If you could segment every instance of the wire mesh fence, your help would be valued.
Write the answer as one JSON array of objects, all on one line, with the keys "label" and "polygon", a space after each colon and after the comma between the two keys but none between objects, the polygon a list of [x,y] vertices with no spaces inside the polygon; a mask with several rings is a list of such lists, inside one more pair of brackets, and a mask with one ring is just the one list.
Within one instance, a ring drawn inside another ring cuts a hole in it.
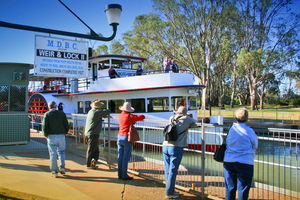
[{"label": "wire mesh fence", "polygon": [[[253,127],[259,139],[259,146],[256,152],[254,171],[253,184],[250,192],[249,199],[300,199],[300,185],[298,180],[300,180],[300,163],[299,159],[300,151],[299,138],[300,134],[300,130],[288,129],[260,128]],[[179,170],[176,183],[176,187],[192,192],[224,198],[225,194],[223,172],[223,165],[213,160],[214,151],[222,144],[223,139],[226,135],[229,127],[225,126],[209,124],[199,124],[198,128],[193,128],[189,129],[188,142],[189,146],[184,149],[184,153]],[[167,122],[146,120],[135,123],[140,135],[140,141],[134,143],[133,146],[132,156],[128,168],[132,172],[152,179],[157,181],[164,182],[164,169],[162,148],[163,136],[162,131]],[[101,159],[105,161],[110,165],[117,166],[117,139],[119,124],[118,119],[114,118],[104,119],[103,128],[100,135],[100,145]],[[79,154],[80,156],[84,157],[86,148],[84,133],[85,119],[87,115],[72,115],[68,117],[70,125],[70,131],[67,137],[67,151]],[[32,149],[47,148],[46,141],[41,132],[41,123],[43,116],[31,115],[28,119],[31,128],[30,137],[26,144],[20,145],[11,145],[0,146],[0,151]],[[18,120],[17,116],[14,117],[10,120]],[[1,134],[5,134],[5,131],[1,130]],[[35,120],[39,117],[40,122]]]}]

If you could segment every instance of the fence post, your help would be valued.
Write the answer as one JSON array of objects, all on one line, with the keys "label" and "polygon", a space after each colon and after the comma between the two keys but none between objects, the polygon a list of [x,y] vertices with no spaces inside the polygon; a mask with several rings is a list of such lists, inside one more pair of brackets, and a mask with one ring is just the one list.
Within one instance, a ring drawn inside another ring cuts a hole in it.
[{"label": "fence post", "polygon": [[143,152],[142,156],[145,157],[145,126],[143,126],[143,136],[142,134],[143,142]]},{"label": "fence post", "polygon": [[201,195],[201,199],[205,200],[203,199],[205,199],[204,187],[205,189],[205,130],[204,119],[202,119],[202,131],[201,138],[202,148],[201,165],[201,173],[202,179],[201,190],[202,194]]},{"label": "fence post", "polygon": [[110,129],[110,119],[111,117],[109,113],[108,118],[108,158],[107,162],[109,166],[110,169],[111,161],[111,144]]}]

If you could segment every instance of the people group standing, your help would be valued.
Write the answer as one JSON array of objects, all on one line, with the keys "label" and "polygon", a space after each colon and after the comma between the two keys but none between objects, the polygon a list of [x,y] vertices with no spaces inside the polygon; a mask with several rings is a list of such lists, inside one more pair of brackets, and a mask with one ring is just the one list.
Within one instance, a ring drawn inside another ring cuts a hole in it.
[{"label": "people group standing", "polygon": [[188,115],[186,107],[180,106],[177,111],[174,111],[178,114],[170,117],[169,122],[174,120],[176,126],[178,137],[177,141],[163,141],[163,155],[165,171],[165,176],[166,188],[165,195],[166,193],[166,198],[171,199],[178,198],[179,194],[175,191],[175,187],[176,177],[178,173],[179,166],[181,162],[184,150],[184,148],[188,146],[187,140],[188,132],[188,128],[197,126],[196,123],[197,121]]},{"label": "people group standing", "polygon": [[174,73],[178,73],[179,71],[178,65],[176,64],[176,60],[174,59],[171,60],[169,57],[166,57],[163,63],[164,67],[165,73],[169,73],[170,71]]},{"label": "people group standing", "polygon": [[[57,105],[54,101],[50,101],[48,104],[49,111],[44,114],[44,118],[42,124],[42,130],[43,134],[47,139],[47,144],[49,153],[50,161],[50,166],[51,174],[54,178],[58,177],[58,172],[60,172],[63,176],[66,172],[65,171],[65,147],[66,149],[65,140],[65,136],[68,132],[69,128],[67,118],[64,112],[63,112],[56,110],[57,106]],[[59,165],[58,167],[57,161],[57,157],[59,160]]]},{"label": "people group standing", "polygon": [[94,100],[90,105],[92,109],[90,110],[89,110],[86,121],[85,132],[85,136],[87,141],[88,149],[87,147],[86,158],[86,167],[89,169],[96,169],[96,164],[98,160],[99,156],[99,138],[102,127],[102,120],[110,114],[110,111],[107,109],[101,109],[101,108],[104,104],[98,100]]},{"label": "people group standing", "polygon": [[258,146],[258,140],[257,136],[252,128],[248,127],[246,123],[248,119],[248,111],[244,108],[239,108],[235,113],[235,117],[236,123],[233,124],[228,133],[226,140],[226,149],[224,159],[224,176],[225,182],[226,200],[234,200],[236,196],[236,190],[238,190],[238,200],[244,200],[248,199],[249,191],[251,186],[253,175],[254,167],[253,169],[254,164],[255,150]]},{"label": "people group standing", "polygon": [[118,115],[119,123],[118,142],[117,140],[118,148],[118,177],[119,179],[128,180],[132,180],[133,178],[129,176],[128,176],[127,172],[128,166],[129,161],[130,161],[133,143],[132,142],[128,142],[128,134],[130,125],[142,120],[145,119],[145,115],[136,115],[132,114],[135,110],[128,101],[123,104],[124,105],[119,107],[119,108],[122,112]]}]

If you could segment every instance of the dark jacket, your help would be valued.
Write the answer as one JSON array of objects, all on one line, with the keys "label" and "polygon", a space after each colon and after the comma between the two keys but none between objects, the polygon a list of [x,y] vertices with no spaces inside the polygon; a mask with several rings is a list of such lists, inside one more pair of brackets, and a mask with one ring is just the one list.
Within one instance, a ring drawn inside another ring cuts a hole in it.
[{"label": "dark jacket", "polygon": [[114,70],[116,69],[111,68],[108,70],[109,76],[111,79],[118,77],[120,77],[116,71]]},{"label": "dark jacket", "polygon": [[85,136],[89,136],[93,135],[100,134],[102,126],[102,119],[103,117],[107,117],[110,113],[110,111],[106,109],[96,109],[92,108],[88,113],[86,121],[85,132]]},{"label": "dark jacket", "polygon": [[42,131],[44,136],[47,137],[49,136],[47,135],[57,135],[61,134],[66,135],[68,132],[69,128],[67,118],[64,112],[56,110],[51,109],[51,110],[45,113],[44,118],[42,124]]}]

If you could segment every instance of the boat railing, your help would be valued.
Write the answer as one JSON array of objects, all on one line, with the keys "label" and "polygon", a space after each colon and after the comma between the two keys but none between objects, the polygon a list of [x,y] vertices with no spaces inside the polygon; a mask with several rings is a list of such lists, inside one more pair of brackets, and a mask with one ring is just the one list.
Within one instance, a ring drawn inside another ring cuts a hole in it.
[{"label": "boat railing", "polygon": [[[34,93],[72,93],[83,92],[87,91],[90,87],[90,85],[96,81],[100,81],[104,79],[109,79],[111,78],[107,75],[109,74],[105,75],[102,74],[101,76],[85,78],[67,78],[65,82],[66,83],[62,83],[59,78],[53,78],[49,85],[45,85],[43,81],[41,80],[31,80],[29,85],[28,88],[29,95],[27,96],[30,96]],[[117,78],[121,78],[130,77],[140,76],[144,76],[158,74],[163,74],[166,72],[163,70],[152,70],[139,73],[141,74],[136,74],[135,70],[132,71],[128,70],[119,70],[118,73],[120,77]],[[180,70],[179,73],[191,74],[191,71],[187,70]],[[171,71],[168,73],[172,73]],[[33,82],[38,82],[36,83]]]}]

